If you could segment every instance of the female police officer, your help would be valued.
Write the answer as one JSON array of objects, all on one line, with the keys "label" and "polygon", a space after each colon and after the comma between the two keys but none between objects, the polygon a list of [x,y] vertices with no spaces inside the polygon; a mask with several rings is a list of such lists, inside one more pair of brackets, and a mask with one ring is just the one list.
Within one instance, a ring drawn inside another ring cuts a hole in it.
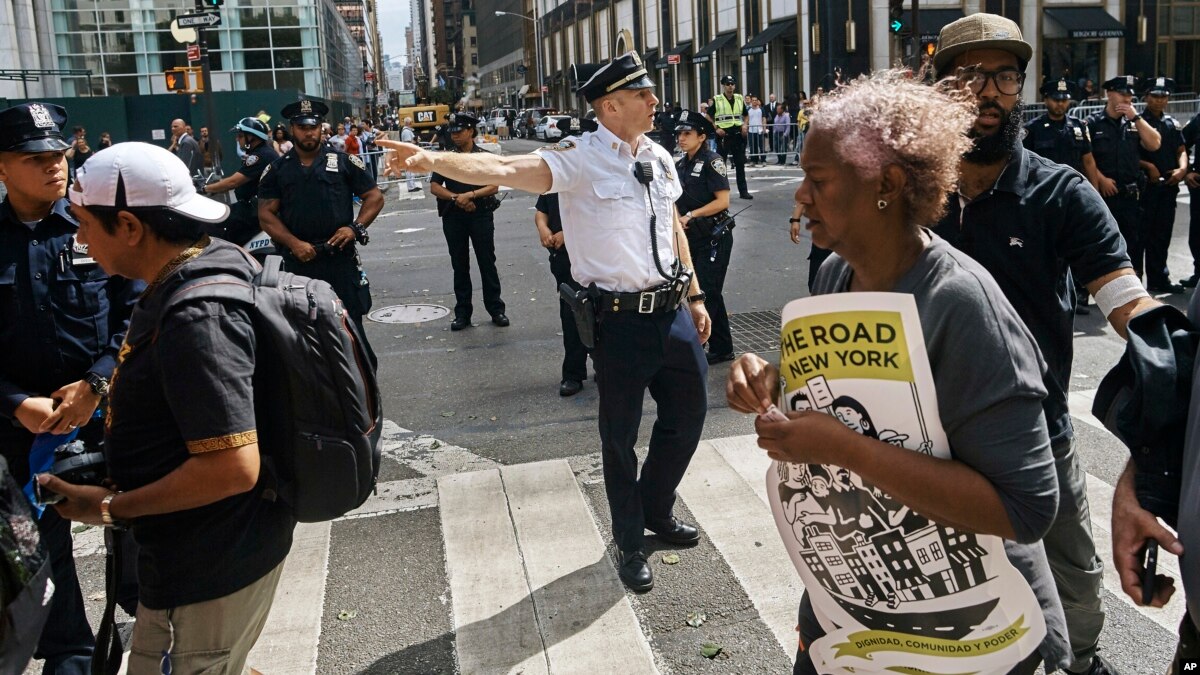
[{"label": "female police officer", "polygon": [[728,212],[730,189],[723,160],[708,147],[707,140],[714,137],[715,129],[709,120],[696,111],[681,111],[676,127],[678,145],[686,154],[676,164],[682,187],[682,196],[675,202],[680,220],[686,231],[696,273],[712,323],[712,332],[708,344],[707,362],[711,364],[733,360],[734,353],[728,318],[723,297],[723,286],[731,255],[733,221]]}]

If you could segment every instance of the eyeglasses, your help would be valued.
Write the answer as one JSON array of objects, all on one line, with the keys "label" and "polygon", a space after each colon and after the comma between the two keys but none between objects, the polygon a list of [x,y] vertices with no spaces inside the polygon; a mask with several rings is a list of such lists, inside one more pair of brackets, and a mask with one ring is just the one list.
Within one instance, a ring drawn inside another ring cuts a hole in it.
[{"label": "eyeglasses", "polygon": [[957,81],[960,87],[969,88],[974,94],[978,94],[985,89],[989,79],[994,82],[998,91],[1005,95],[1015,95],[1021,92],[1026,77],[1024,73],[1014,69],[1009,69],[997,71],[985,71],[972,68],[962,68],[957,75]]}]

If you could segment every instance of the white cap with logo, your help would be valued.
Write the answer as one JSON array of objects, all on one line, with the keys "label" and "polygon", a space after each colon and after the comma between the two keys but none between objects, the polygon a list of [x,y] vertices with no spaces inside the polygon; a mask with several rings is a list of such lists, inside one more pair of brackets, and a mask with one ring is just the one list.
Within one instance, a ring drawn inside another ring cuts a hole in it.
[{"label": "white cap with logo", "polygon": [[76,169],[76,182],[68,192],[72,204],[87,207],[91,206],[129,208],[161,207],[171,210],[194,220],[209,223],[223,222],[228,216],[230,211],[227,205],[198,194],[185,164],[174,154],[159,146],[138,142],[124,142],[96,152],[85,164]]}]

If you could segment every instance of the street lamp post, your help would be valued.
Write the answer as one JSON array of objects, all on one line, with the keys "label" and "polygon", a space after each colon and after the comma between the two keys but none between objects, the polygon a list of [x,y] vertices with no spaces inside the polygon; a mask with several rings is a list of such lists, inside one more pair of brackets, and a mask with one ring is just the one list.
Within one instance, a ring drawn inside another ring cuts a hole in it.
[{"label": "street lamp post", "polygon": [[536,18],[536,3],[533,18],[522,14],[498,10],[494,11],[496,16],[502,16],[507,15],[521,18],[534,23],[535,45],[535,62],[538,91],[541,103],[541,107],[545,108],[545,92],[543,88],[544,83],[541,64],[541,48],[539,36],[538,22]]}]

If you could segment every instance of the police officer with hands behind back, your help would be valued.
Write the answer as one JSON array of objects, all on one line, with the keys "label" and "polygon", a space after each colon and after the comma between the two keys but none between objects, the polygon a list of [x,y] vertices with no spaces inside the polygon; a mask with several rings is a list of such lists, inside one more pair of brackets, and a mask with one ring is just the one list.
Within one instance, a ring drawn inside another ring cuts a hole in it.
[{"label": "police officer with hands behind back", "polygon": [[1141,198],[1142,216],[1142,232],[1145,238],[1145,268],[1148,290],[1157,292],[1180,293],[1185,287],[1170,280],[1167,262],[1175,216],[1179,186],[1188,172],[1188,158],[1182,133],[1183,125],[1174,117],[1166,113],[1166,107],[1175,85],[1173,78],[1158,77],[1150,80],[1145,93],[1146,107],[1142,117],[1160,134],[1161,143],[1157,150],[1149,151],[1144,147],[1140,149],[1140,164],[1148,179]]},{"label": "police officer with hands behind back", "polygon": [[682,196],[675,202],[680,221],[686,232],[697,276],[712,323],[712,331],[706,358],[709,364],[731,361],[734,357],[731,333],[723,296],[723,286],[731,255],[734,223],[728,211],[730,189],[723,160],[708,148],[707,141],[715,132],[713,125],[705,116],[693,111],[683,110],[676,123],[677,143],[685,154],[676,165],[682,188]]},{"label": "police officer with hands behind back", "polygon": [[[362,317],[371,307],[370,289],[354,242],[364,245],[368,242],[367,228],[383,208],[384,197],[361,159],[338,151],[321,140],[321,122],[329,107],[319,101],[301,100],[285,107],[280,114],[290,120],[294,147],[263,172],[259,185],[259,218],[263,230],[272,237],[283,256],[284,270],[330,283],[354,321],[362,327]],[[357,194],[363,201],[356,219],[352,200]]]},{"label": "police officer with hands behind back", "polygon": [[[104,423],[93,416],[107,391],[132,310],[145,284],[107,275],[75,238],[79,227],[64,196],[67,188],[67,144],[61,137],[68,117],[62,107],[46,103],[27,103],[0,111],[0,178],[8,192],[0,208],[0,414],[12,421],[0,425],[0,450],[18,483],[25,486],[33,474],[49,470],[42,457],[31,467],[31,447],[37,434],[62,434],[64,444],[78,428],[79,438],[91,444],[101,441]],[[87,673],[95,643],[87,618],[73,559],[70,526],[54,509],[46,509],[37,524],[48,550],[55,589],[50,614],[34,656],[45,660],[44,673]]]},{"label": "police officer with hands behind back", "polygon": [[[449,250],[453,271],[456,302],[450,330],[457,331],[470,327],[473,309],[469,248],[473,246],[480,273],[485,307],[497,326],[506,327],[510,324],[501,295],[501,286],[496,264],[493,214],[499,204],[496,196],[498,185],[475,185],[454,180],[434,172],[430,177],[430,191],[437,199],[438,212],[443,221],[443,230]],[[468,113],[450,113],[447,122],[454,152],[467,153],[487,152],[475,144],[478,119]]]},{"label": "police officer with hands behind back", "polygon": [[[692,263],[685,236],[675,216],[674,203],[683,192],[671,156],[647,137],[658,101],[653,92],[654,84],[637,54],[630,51],[597,70],[578,90],[596,112],[599,129],[528,155],[498,156],[487,153],[430,153],[410,144],[382,140],[379,144],[397,151],[392,158],[397,167],[431,171],[471,184],[503,184],[534,193],[559,193],[564,241],[571,252],[573,277],[589,292],[578,308],[586,320],[588,307],[594,307],[596,321],[584,323],[596,328],[593,356],[599,393],[599,424],[606,491],[612,516],[614,538],[620,552],[619,577],[634,591],[650,591],[654,579],[642,545],[646,528],[667,542],[684,545],[698,542],[698,530],[672,517],[675,493],[700,439],[707,408],[706,384],[707,366],[701,346],[709,334],[709,319],[698,282],[685,273]],[[647,388],[656,401],[658,416],[650,439],[648,456],[639,476],[635,447]]]},{"label": "police officer with hands behind back", "polygon": [[241,167],[231,175],[215,183],[202,187],[201,191],[206,194],[221,194],[233,189],[237,202],[230,208],[230,215],[225,222],[211,228],[210,234],[239,245],[244,245],[260,231],[257,196],[259,180],[268,167],[279,157],[271,142],[270,129],[256,117],[246,117],[241,119],[233,129],[236,133],[237,145],[244,151]]},{"label": "police officer with hands behind back", "polygon": [[749,111],[741,94],[735,93],[736,81],[732,75],[725,75],[720,79],[724,92],[714,98],[708,111],[715,126],[718,150],[723,160],[728,162],[731,155],[736,171],[736,180],[740,199],[753,199],[748,189],[745,172],[745,167]]},{"label": "police officer with hands behind back", "polygon": [[1132,103],[1136,78],[1130,74],[1113,78],[1103,84],[1107,99],[1106,107],[1090,115],[1087,120],[1092,139],[1093,152],[1099,176],[1098,188],[1124,237],[1135,274],[1142,277],[1145,248],[1139,203],[1141,192],[1145,184],[1139,164],[1140,147],[1152,152],[1161,146],[1161,136],[1136,110]]}]

